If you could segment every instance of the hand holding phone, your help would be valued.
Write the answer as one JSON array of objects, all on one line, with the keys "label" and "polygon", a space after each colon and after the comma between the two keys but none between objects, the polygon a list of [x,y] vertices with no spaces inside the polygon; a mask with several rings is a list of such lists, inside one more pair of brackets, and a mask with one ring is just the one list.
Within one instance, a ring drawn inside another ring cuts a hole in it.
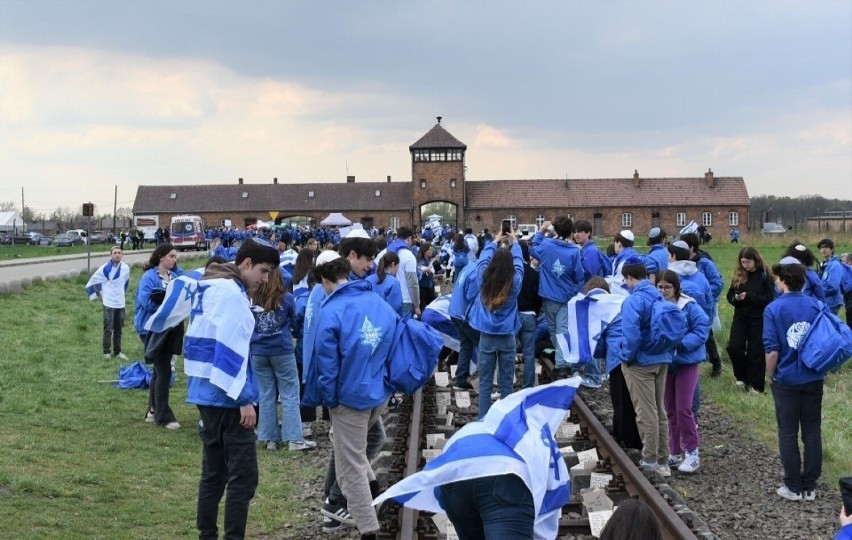
[{"label": "hand holding phone", "polygon": [[501,221],[501,230],[504,235],[510,233],[512,229],[512,224],[511,220],[505,219]]}]

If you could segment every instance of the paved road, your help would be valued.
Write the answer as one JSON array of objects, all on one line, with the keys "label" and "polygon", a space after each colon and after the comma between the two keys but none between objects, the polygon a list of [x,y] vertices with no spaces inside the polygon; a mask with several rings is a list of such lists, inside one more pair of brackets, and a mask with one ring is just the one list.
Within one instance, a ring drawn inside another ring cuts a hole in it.
[{"label": "paved road", "polygon": [[[6,282],[24,277],[43,276],[49,273],[55,273],[76,269],[86,273],[87,267],[86,253],[80,254],[64,255],[26,259],[18,259],[11,261],[0,261],[0,282]],[[123,260],[129,264],[146,261],[150,256],[152,250],[126,251]],[[91,259],[91,269],[94,270],[106,261],[109,256],[109,251],[92,252]]]}]

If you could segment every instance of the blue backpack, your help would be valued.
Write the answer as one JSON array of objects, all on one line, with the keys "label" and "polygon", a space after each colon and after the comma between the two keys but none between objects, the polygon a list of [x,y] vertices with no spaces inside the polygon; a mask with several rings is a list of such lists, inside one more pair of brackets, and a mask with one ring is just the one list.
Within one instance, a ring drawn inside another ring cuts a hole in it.
[{"label": "blue backpack", "polygon": [[672,302],[661,299],[653,303],[651,309],[650,334],[650,342],[646,349],[649,354],[659,354],[674,349],[682,340],[688,328],[686,317],[680,308]]},{"label": "blue backpack", "polygon": [[612,263],[611,259],[603,252],[599,249],[597,249],[598,257],[600,261],[601,270],[603,273],[603,277],[607,276],[612,275],[613,270]]},{"label": "blue backpack", "polygon": [[393,339],[394,344],[388,358],[388,383],[396,390],[411,395],[425,385],[437,367],[439,354],[443,346],[443,340],[438,332],[421,321],[407,317],[397,321]]},{"label": "blue backpack", "polygon": [[820,373],[825,373],[839,367],[852,356],[852,331],[846,323],[841,320],[823,305],[821,305],[821,310],[799,342],[798,346],[799,356],[805,365],[809,368]]}]

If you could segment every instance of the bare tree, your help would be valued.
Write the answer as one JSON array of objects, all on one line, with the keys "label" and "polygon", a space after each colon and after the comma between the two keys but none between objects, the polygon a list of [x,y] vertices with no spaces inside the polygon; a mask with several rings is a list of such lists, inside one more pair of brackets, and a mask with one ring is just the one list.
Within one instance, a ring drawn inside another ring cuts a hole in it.
[{"label": "bare tree", "polygon": [[14,201],[6,201],[4,202],[0,202],[0,211],[14,211],[16,210],[16,206]]}]

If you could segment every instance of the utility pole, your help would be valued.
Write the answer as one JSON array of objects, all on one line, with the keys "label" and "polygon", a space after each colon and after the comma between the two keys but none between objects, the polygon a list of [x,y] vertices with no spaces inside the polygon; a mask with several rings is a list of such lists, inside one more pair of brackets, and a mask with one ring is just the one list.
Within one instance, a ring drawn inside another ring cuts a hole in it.
[{"label": "utility pole", "polygon": [[115,187],[114,198],[114,202],[113,223],[113,235],[117,234],[116,233],[116,223],[117,201],[117,185]]},{"label": "utility pole", "polygon": [[24,196],[24,188],[22,185],[22,210],[21,214],[22,220],[22,231],[25,232],[25,224],[24,215],[25,211]]}]

